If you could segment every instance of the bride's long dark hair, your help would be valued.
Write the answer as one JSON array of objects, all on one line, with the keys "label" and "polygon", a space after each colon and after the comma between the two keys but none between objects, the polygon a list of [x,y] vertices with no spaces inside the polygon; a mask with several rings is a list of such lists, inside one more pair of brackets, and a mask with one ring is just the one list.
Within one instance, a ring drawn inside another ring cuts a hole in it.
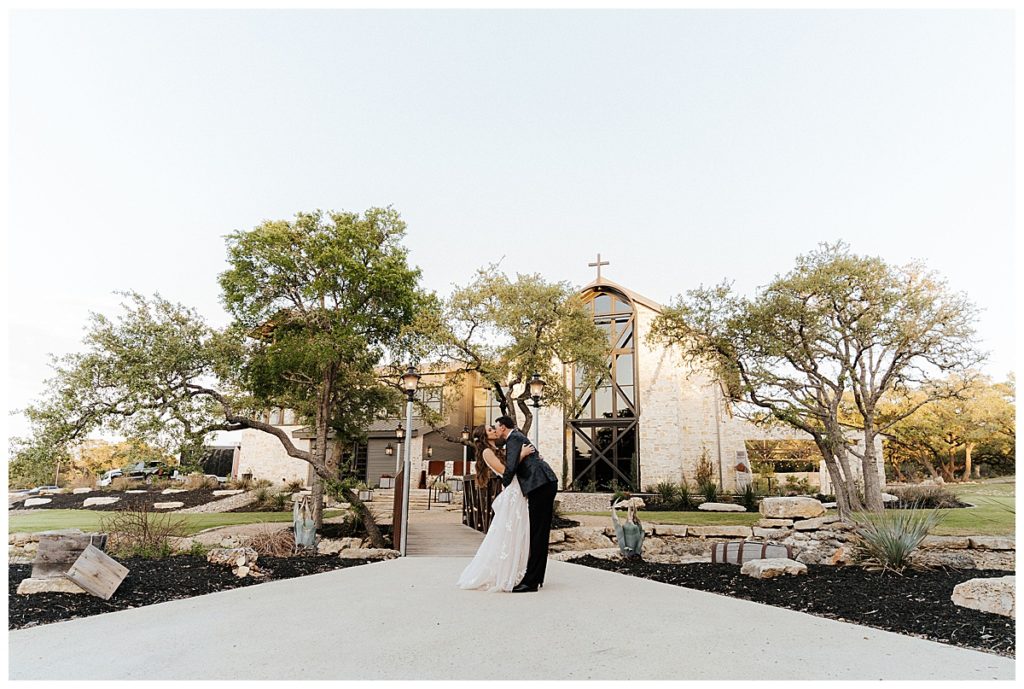
[{"label": "bride's long dark hair", "polygon": [[483,457],[483,451],[489,449],[494,452],[500,461],[504,462],[504,450],[498,449],[491,445],[487,437],[487,429],[486,425],[479,425],[473,429],[472,437],[475,452],[476,468],[476,476],[475,481],[477,486],[482,489],[486,487],[491,478],[495,475],[486,462]]}]

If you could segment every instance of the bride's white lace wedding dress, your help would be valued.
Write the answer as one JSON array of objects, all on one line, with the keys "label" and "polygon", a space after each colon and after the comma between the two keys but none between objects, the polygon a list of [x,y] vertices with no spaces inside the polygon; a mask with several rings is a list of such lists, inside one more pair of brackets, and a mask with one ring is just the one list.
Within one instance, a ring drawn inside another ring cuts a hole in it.
[{"label": "bride's white lace wedding dress", "polygon": [[486,535],[473,559],[460,576],[456,585],[463,589],[484,589],[488,591],[510,591],[524,576],[527,566],[530,544],[528,500],[521,491],[518,479],[514,479],[492,502],[494,515]]}]

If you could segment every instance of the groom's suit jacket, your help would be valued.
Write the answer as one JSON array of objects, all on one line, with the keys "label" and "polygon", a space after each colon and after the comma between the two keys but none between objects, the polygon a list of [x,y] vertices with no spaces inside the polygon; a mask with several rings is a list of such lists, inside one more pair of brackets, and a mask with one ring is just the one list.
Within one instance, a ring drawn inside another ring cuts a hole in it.
[{"label": "groom's suit jacket", "polygon": [[506,468],[502,477],[503,485],[507,487],[514,478],[518,477],[521,490],[526,495],[549,482],[557,482],[557,476],[547,462],[543,459],[538,450],[534,453],[521,460],[521,453],[524,446],[531,444],[528,438],[517,429],[511,432],[506,440],[505,448],[506,452]]}]

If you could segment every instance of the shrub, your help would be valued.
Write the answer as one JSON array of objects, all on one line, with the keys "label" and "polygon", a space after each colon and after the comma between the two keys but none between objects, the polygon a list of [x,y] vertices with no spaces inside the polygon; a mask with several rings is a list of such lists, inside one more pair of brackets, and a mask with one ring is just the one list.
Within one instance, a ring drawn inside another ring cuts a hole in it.
[{"label": "shrub", "polygon": [[95,488],[97,479],[95,475],[90,473],[83,473],[76,476],[65,488],[71,489],[88,487],[89,488]]},{"label": "shrub", "polygon": [[304,483],[300,480],[294,480],[285,484],[285,491],[290,493],[301,492],[304,488]]},{"label": "shrub", "polygon": [[252,485],[253,488],[258,489],[265,489],[269,488],[274,484],[270,480],[263,478],[255,481]]},{"label": "shrub", "polygon": [[187,553],[188,555],[205,558],[210,549],[206,544],[193,540]]},{"label": "shrub", "polygon": [[163,558],[173,553],[171,538],[185,536],[185,520],[166,513],[153,513],[147,502],[115,511],[112,515],[101,520],[101,529],[108,533],[108,550],[117,557]]},{"label": "shrub", "polygon": [[268,525],[263,526],[249,538],[248,545],[254,549],[260,556],[277,557],[287,557],[293,555],[295,548],[294,534],[291,529]]},{"label": "shrub", "polygon": [[925,537],[942,519],[944,515],[936,510],[925,510],[916,506],[906,510],[883,512],[879,514],[869,513],[860,513],[853,515],[855,530],[862,540],[860,547],[862,564],[871,569],[900,573],[911,564],[909,558]]},{"label": "shrub", "polygon": [[231,479],[228,483],[231,489],[248,491],[248,490],[252,489],[254,481],[248,477],[242,477],[244,478]]},{"label": "shrub", "polygon": [[758,510],[759,504],[759,500],[752,483],[748,483],[745,487],[744,491],[740,494],[740,504],[742,504],[748,512],[754,512]]},{"label": "shrub", "polygon": [[188,475],[183,483],[183,487],[187,490],[193,490],[212,489],[218,487],[217,479],[197,473]]},{"label": "shrub", "polygon": [[132,480],[125,477],[117,477],[112,480],[108,488],[112,491],[122,492],[131,488],[133,484]]},{"label": "shrub", "polygon": [[282,492],[277,492],[271,499],[271,503],[276,511],[286,511],[287,507],[290,502],[290,495]]},{"label": "shrub", "polygon": [[699,491],[704,498],[705,502],[716,502],[718,499],[718,488],[716,484],[710,481],[699,485]]},{"label": "shrub", "polygon": [[693,501],[689,485],[684,481],[678,486],[677,490],[676,505],[678,509],[684,511],[693,509]]},{"label": "shrub", "polygon": [[676,502],[678,495],[678,489],[677,485],[671,482],[660,482],[650,491],[657,494],[662,504],[671,505]]},{"label": "shrub", "polygon": [[952,492],[941,486],[933,485],[911,485],[907,486],[891,486],[888,491],[899,499],[900,504],[895,506],[912,505],[923,508],[935,509],[960,507],[961,503]]},{"label": "shrub", "polygon": [[703,446],[698,459],[695,478],[699,490],[703,491],[705,485],[709,484],[714,482],[714,468],[710,458],[709,452],[707,448]]},{"label": "shrub", "polygon": [[798,479],[793,476],[787,476],[785,483],[785,493],[788,495],[809,495],[811,492],[811,487],[807,478],[802,478]]}]

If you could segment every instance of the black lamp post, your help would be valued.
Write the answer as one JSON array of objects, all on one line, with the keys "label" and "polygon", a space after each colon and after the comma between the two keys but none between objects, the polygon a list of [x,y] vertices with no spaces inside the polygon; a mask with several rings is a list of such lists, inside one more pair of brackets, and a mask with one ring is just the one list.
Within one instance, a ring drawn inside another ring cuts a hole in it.
[{"label": "black lamp post", "polygon": [[[403,557],[407,554],[407,542],[411,463],[411,442],[407,442],[405,447],[404,460],[403,497],[400,550]],[[420,377],[414,366],[410,365],[406,373],[401,376],[401,386],[407,396],[406,413],[406,425],[409,430],[411,441],[412,423],[413,401]]]}]

